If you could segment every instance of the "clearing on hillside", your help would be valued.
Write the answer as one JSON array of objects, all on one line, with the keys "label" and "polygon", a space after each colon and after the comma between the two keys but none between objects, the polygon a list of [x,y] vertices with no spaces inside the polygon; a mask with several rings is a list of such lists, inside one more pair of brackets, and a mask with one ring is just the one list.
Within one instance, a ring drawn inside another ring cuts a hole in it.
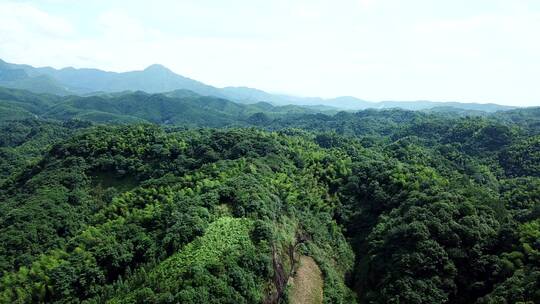
[{"label": "clearing on hillside", "polygon": [[290,285],[291,291],[289,295],[290,303],[297,304],[323,304],[323,280],[321,271],[315,261],[310,256],[300,256],[299,266],[294,277],[292,279]]}]

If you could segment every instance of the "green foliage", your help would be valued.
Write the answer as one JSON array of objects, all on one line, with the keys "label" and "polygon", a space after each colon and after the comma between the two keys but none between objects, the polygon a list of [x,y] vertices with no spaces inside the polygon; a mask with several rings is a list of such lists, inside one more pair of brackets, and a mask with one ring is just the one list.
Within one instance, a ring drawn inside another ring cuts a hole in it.
[{"label": "green foliage", "polygon": [[98,123],[124,124],[135,123],[151,123],[167,125],[218,127],[241,125],[253,125],[257,126],[266,125],[272,121],[271,117],[293,116],[317,111],[297,106],[274,106],[265,103],[245,104],[238,104],[225,99],[209,96],[202,96],[191,92],[184,94],[178,91],[161,94],[148,94],[141,91],[112,94],[106,94],[83,97],[70,95],[62,97],[53,95],[36,94],[20,90],[0,88],[0,122],[39,117],[43,118],[63,121],[73,119]]},{"label": "green foliage", "polygon": [[513,176],[533,176],[540,177],[540,136],[534,136],[523,140],[508,148],[501,156],[501,161],[508,175]]},{"label": "green foliage", "polygon": [[[538,142],[534,124],[524,112],[471,117],[393,110],[323,115],[277,115],[269,105],[240,106],[215,98],[205,98],[186,92],[164,95],[135,93],[83,98],[30,95],[13,89],[0,92],[30,112],[46,105],[48,114],[60,119],[83,116],[99,122],[121,119],[126,123],[143,119],[163,124],[201,125],[254,124],[274,131],[251,128],[208,129],[167,128],[148,124],[96,125],[70,120],[61,122],[36,119],[6,122],[0,125],[0,244],[0,303],[48,302],[52,303],[105,302],[142,303],[245,303],[286,301],[287,280],[294,272],[299,255],[311,256],[323,273],[325,303],[537,303],[540,299],[540,190]],[[201,121],[201,105],[212,109],[206,121]],[[169,107],[185,114],[164,118]],[[213,120],[213,113],[229,113]]]},{"label": "green foliage", "polygon": [[[150,302],[162,302],[164,298],[169,298],[175,302],[190,303],[210,302],[223,303],[249,303],[262,301],[263,281],[258,278],[257,273],[253,273],[247,269],[242,267],[242,263],[247,261],[251,264],[256,263],[257,255],[255,247],[250,238],[250,232],[253,226],[251,220],[222,217],[210,224],[203,235],[185,246],[181,251],[165,260],[155,267],[148,275],[140,285],[149,286],[152,291],[144,294],[133,292],[128,295],[119,295],[110,302],[115,303]],[[131,290],[137,290],[136,286]]]}]

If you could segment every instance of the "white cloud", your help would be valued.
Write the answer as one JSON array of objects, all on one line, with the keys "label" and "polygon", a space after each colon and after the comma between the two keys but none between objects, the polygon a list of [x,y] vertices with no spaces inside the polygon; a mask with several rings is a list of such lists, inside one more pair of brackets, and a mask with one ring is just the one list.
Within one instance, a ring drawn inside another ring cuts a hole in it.
[{"label": "white cloud", "polygon": [[[66,20],[61,17],[51,15],[36,8],[28,4],[7,2],[0,2],[0,57],[6,60],[12,60],[18,62],[24,62],[43,65],[50,61],[55,61],[54,58],[61,59],[64,55],[59,52],[54,52],[53,49],[56,43],[69,40],[74,38],[76,34],[74,27]],[[44,58],[43,62],[40,58]]]},{"label": "white cloud", "polygon": [[4,35],[11,35],[18,32],[34,33],[35,35],[53,37],[68,37],[74,34],[74,30],[71,24],[62,18],[57,16],[52,16],[28,4],[22,3],[0,2],[0,29]]},{"label": "white cloud", "polygon": [[540,98],[534,79],[538,79],[540,42],[535,36],[540,29],[538,10],[530,10],[530,2],[522,0],[511,6],[509,0],[501,0],[502,8],[490,5],[490,10],[477,9],[468,11],[468,6],[460,7],[461,0],[443,3],[440,9],[430,1],[362,0],[333,1],[325,0],[275,1],[262,3],[248,0],[214,1],[158,1],[149,6],[137,1],[108,2],[104,1],[81,2],[77,6],[63,0],[27,1],[23,3],[0,0],[0,58],[8,61],[38,65],[92,67],[117,71],[141,69],[152,63],[161,63],[182,74],[217,86],[244,85],[275,91],[286,91],[297,94],[330,96],[351,95],[373,100],[388,99],[423,99],[477,101],[494,101],[503,103],[538,102]]}]

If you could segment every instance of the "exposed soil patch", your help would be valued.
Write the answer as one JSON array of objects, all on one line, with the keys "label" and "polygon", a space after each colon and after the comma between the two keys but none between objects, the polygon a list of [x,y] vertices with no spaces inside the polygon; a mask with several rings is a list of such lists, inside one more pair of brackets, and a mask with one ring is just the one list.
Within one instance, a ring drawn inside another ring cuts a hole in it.
[{"label": "exposed soil patch", "polygon": [[291,287],[289,297],[290,303],[295,304],[323,304],[323,280],[321,271],[315,261],[310,256],[301,256],[300,259],[298,268],[294,276],[290,282]]}]

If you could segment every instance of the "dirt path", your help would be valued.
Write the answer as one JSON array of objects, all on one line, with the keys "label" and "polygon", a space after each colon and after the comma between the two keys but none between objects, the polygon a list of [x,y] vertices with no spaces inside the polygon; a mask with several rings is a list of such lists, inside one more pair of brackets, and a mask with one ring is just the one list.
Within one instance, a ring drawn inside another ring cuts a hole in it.
[{"label": "dirt path", "polygon": [[290,303],[295,304],[319,304],[323,303],[323,281],[322,274],[317,264],[311,257],[301,255],[299,263],[300,263],[295,275],[291,281],[291,287],[289,297]]}]

